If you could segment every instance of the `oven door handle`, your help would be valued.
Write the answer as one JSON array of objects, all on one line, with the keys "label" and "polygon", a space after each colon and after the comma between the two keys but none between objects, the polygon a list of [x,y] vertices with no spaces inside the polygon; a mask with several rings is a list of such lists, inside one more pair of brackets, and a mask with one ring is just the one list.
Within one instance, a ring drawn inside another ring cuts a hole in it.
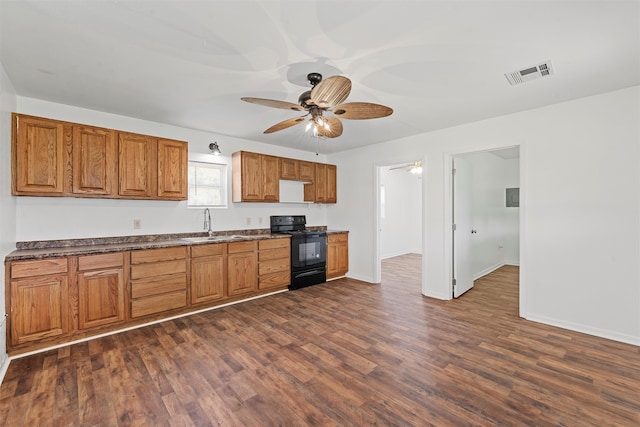
[{"label": "oven door handle", "polygon": [[308,271],[300,274],[296,274],[295,277],[298,278],[304,277],[312,275],[318,274],[319,271],[322,271],[320,270],[314,270],[312,271]]}]

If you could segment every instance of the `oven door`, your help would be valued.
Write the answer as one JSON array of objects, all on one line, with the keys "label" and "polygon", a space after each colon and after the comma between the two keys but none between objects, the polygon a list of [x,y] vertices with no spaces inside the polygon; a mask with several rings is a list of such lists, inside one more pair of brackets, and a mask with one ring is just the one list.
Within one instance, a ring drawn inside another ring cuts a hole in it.
[{"label": "oven door", "polygon": [[322,234],[310,235],[302,234],[292,236],[291,243],[292,256],[291,259],[292,269],[297,270],[301,269],[326,265],[326,235]]}]

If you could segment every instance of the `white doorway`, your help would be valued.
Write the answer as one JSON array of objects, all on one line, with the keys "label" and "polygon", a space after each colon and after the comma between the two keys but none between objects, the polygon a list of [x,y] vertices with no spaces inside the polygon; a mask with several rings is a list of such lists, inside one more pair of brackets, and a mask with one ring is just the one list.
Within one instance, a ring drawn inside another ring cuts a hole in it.
[{"label": "white doorway", "polygon": [[[382,276],[382,261],[411,254],[413,263],[417,257],[421,257],[423,245],[422,239],[423,215],[422,194],[423,196],[422,159],[376,166],[376,208],[375,249],[376,282],[380,284]],[[422,283],[422,267],[418,272],[418,283]],[[421,293],[421,284],[415,288],[417,293]]]},{"label": "white doorway", "polygon": [[505,265],[520,265],[520,211],[518,198],[512,198],[520,192],[520,156],[519,147],[508,148],[477,152],[456,154],[451,156],[450,208],[451,212],[451,253],[450,268],[452,297],[457,298],[473,286],[473,281]]}]

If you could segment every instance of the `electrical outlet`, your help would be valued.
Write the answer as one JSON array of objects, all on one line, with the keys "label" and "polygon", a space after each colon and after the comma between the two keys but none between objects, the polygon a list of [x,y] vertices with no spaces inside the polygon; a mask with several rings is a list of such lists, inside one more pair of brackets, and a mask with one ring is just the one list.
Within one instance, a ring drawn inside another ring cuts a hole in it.
[{"label": "electrical outlet", "polygon": [[141,229],[141,219],[134,219],[133,222],[133,228],[136,229]]},{"label": "electrical outlet", "polygon": [[251,225],[251,217],[247,217],[246,220],[246,225]]}]

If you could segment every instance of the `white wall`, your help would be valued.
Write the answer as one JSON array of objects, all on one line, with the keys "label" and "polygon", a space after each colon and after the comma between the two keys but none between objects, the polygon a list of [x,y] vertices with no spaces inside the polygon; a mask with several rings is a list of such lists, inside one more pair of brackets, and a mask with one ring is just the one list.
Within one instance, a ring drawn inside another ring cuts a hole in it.
[{"label": "white wall", "polygon": [[390,170],[386,167],[380,170],[380,184],[384,185],[386,197],[384,218],[381,218],[380,249],[382,259],[410,253],[422,253],[422,179],[415,175],[408,173],[407,169]]},{"label": "white wall", "polygon": [[424,215],[423,294],[437,298],[450,299],[450,239],[448,199],[450,180],[447,170],[449,155],[520,144],[521,207],[523,222],[521,226],[521,315],[526,318],[640,345],[640,179],[639,86],[621,90],[554,105],[331,155],[328,160],[349,171],[338,178],[341,203],[327,209],[328,222],[350,230],[350,276],[374,282],[377,276],[374,262],[375,166],[409,158],[423,158],[425,186],[423,196]]},{"label": "white wall", "polygon": [[[166,201],[121,200],[43,197],[18,197],[17,202],[17,241],[48,240],[94,237],[192,232],[202,231],[203,221],[203,209],[187,209],[186,202]],[[208,144],[217,140],[224,154],[215,161],[228,164],[229,208],[212,210],[213,231],[240,229],[269,228],[269,215],[306,214],[308,225],[326,225],[326,210],[325,205],[260,203],[231,203],[231,154],[236,151],[245,150],[321,162],[325,161],[324,156],[317,156],[313,153],[296,150],[199,131],[156,123],[24,97],[18,97],[17,111],[21,113],[133,132],[189,141],[189,157],[210,157]],[[142,229],[133,229],[133,219],[141,219]],[[247,217],[252,223],[247,226]],[[2,163],[9,165],[8,159]]]},{"label": "white wall", "polygon": [[[15,249],[16,235],[16,208],[15,197],[11,197],[11,170],[10,166],[11,150],[11,113],[16,107],[16,93],[1,64],[0,65],[0,160],[0,207],[0,255],[3,259],[10,252]],[[0,268],[2,275],[0,290],[0,383],[4,372],[3,367],[6,360],[6,337],[4,267],[4,262]]]}]

